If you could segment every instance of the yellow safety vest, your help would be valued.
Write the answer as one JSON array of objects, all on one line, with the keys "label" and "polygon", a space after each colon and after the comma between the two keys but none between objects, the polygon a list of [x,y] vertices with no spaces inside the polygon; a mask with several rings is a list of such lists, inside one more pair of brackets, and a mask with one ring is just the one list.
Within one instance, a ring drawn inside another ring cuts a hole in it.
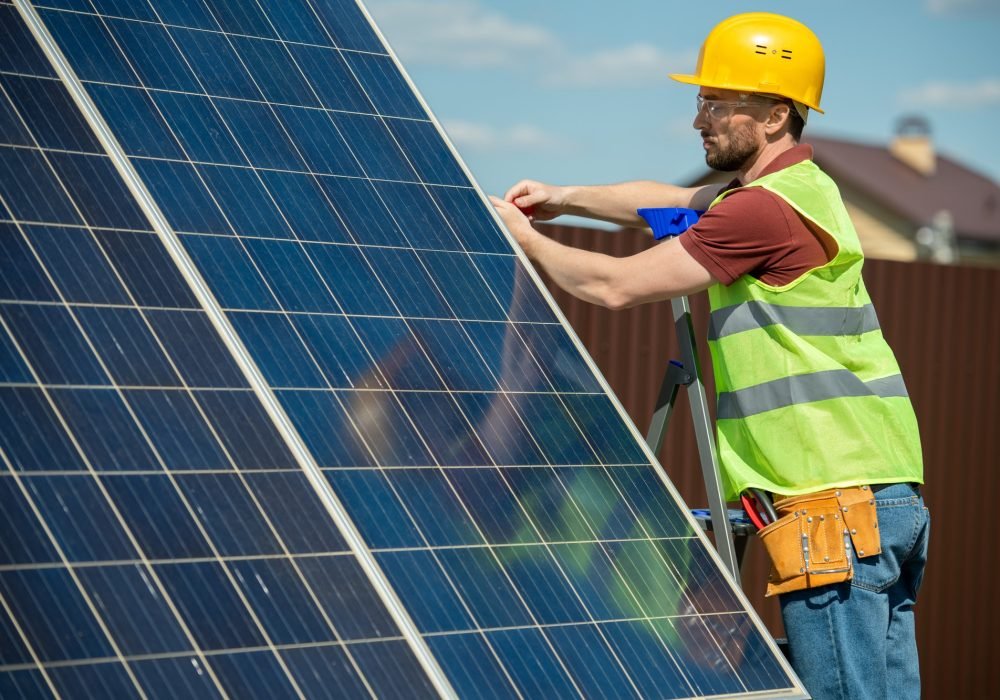
[{"label": "yellow safety vest", "polygon": [[[751,182],[747,187],[761,187],[781,197],[803,217],[834,238],[839,249],[832,260],[785,285],[774,287],[745,274],[729,286],[715,285],[709,289],[711,313],[709,340],[716,382],[718,447],[727,499],[734,501],[745,488],[754,487],[792,496],[838,486],[923,481],[922,457],[916,420],[898,365],[884,337],[861,276],[864,254],[835,183],[812,162],[806,160]],[[735,190],[722,193],[710,206],[716,205]]]}]

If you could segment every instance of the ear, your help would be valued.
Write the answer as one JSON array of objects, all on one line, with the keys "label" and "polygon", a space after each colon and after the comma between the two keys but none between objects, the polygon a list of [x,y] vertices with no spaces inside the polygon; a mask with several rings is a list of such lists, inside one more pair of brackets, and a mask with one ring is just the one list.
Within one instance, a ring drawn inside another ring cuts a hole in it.
[{"label": "ear", "polygon": [[791,111],[792,107],[787,103],[782,102],[772,105],[764,124],[767,135],[773,135],[779,132],[786,125],[791,118]]}]

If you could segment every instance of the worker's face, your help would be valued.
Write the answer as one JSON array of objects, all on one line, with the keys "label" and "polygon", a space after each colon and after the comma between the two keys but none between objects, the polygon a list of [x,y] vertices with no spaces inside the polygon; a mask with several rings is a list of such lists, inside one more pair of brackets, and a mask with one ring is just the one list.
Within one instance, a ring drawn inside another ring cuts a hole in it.
[{"label": "worker's face", "polygon": [[[693,125],[702,135],[706,164],[711,168],[722,171],[739,171],[766,143],[761,115],[766,115],[767,104],[752,103],[731,105],[727,108],[717,108],[713,111],[723,113],[713,116],[711,109],[703,108],[697,113]],[[737,103],[741,102],[741,95],[736,91],[702,87],[699,94],[702,100]]]}]

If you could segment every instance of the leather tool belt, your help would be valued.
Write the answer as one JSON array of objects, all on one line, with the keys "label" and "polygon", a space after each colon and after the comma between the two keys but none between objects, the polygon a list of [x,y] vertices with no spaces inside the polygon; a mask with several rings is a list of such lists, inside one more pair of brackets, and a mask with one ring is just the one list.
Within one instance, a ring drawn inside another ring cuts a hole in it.
[{"label": "leather tool belt", "polygon": [[765,597],[850,580],[853,576],[852,550],[861,558],[879,554],[881,550],[874,496],[868,485],[834,489],[782,499],[773,504],[779,518],[757,533],[771,560],[771,571]]}]

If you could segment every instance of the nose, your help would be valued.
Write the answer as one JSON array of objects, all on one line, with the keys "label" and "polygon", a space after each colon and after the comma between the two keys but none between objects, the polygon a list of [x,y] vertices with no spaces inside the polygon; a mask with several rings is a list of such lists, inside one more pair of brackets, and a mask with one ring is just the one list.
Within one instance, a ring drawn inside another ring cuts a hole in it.
[{"label": "nose", "polygon": [[710,124],[704,109],[700,109],[695,116],[692,124],[693,128],[700,131]]}]

